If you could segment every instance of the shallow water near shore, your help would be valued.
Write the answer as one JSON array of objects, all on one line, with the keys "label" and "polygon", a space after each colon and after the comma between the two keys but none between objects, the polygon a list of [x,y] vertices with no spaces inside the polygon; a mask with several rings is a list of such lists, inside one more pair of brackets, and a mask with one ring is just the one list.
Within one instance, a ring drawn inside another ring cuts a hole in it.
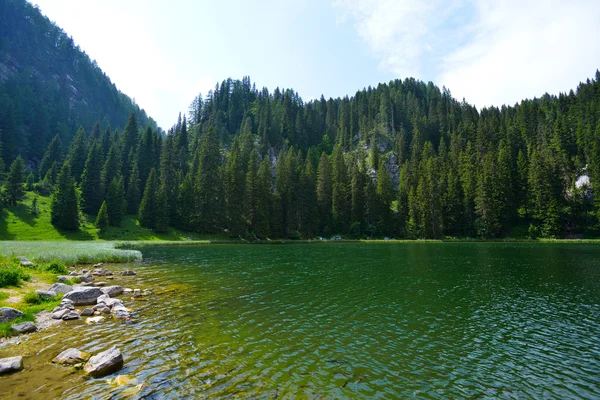
[{"label": "shallow water near shore", "polygon": [[[155,247],[142,249],[145,262],[108,267],[115,271],[132,268],[138,272],[137,277],[117,277],[116,283],[130,288],[153,289],[155,294],[140,302],[119,296],[135,313],[130,324],[108,320],[91,326],[79,321],[65,322],[31,335],[19,345],[0,348],[0,357],[24,355],[25,371],[0,378],[0,398],[175,398],[481,398],[600,398],[600,345],[600,245],[491,243],[421,244],[327,244],[319,245],[221,245],[190,247]],[[125,357],[124,369],[103,379],[87,379],[82,372],[50,364],[53,357],[70,346],[93,353],[116,345]],[[112,386],[105,380],[122,373],[133,376],[145,386]]]}]

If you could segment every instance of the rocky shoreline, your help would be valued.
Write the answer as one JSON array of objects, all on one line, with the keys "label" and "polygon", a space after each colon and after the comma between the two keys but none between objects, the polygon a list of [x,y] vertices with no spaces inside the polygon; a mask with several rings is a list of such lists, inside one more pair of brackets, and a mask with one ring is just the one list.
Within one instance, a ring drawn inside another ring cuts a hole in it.
[{"label": "rocky shoreline", "polygon": [[[35,323],[29,321],[14,324],[10,327],[18,335],[4,341],[2,347],[13,344],[19,344],[23,336],[65,321],[82,320],[87,324],[93,324],[109,318],[126,323],[132,319],[132,310],[124,305],[123,299],[128,296],[133,300],[138,300],[151,294],[150,290],[134,289],[117,285],[108,285],[107,281],[115,280],[115,273],[106,268],[103,263],[98,263],[90,270],[73,271],[67,276],[58,276],[58,282],[43,290],[35,290],[39,298],[53,298],[62,293],[61,303],[49,312],[45,311],[37,314]],[[106,350],[93,355],[81,351],[75,348],[64,349],[49,362],[64,366],[83,370],[85,374],[93,378],[99,378],[120,370],[124,364],[124,358],[119,349],[114,346]],[[27,360],[25,356],[0,358],[0,375],[16,373],[23,370]],[[0,310],[0,322],[8,322],[23,316],[23,311],[3,306]],[[136,272],[128,269],[118,273],[123,278],[137,276]],[[132,380],[130,376],[117,376],[116,382]],[[78,283],[72,285],[66,284],[74,280]]]}]

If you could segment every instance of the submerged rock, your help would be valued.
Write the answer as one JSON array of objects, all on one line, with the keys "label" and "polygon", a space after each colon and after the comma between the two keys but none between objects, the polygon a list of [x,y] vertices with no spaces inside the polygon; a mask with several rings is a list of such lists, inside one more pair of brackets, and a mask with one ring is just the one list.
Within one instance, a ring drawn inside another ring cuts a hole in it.
[{"label": "submerged rock", "polygon": [[134,271],[130,270],[126,270],[122,272],[122,275],[125,276],[132,276],[137,275]]},{"label": "submerged rock", "polygon": [[65,294],[73,290],[73,287],[69,285],[62,283],[55,283],[48,288],[48,291],[52,291],[56,293],[60,293]]},{"label": "submerged rock", "polygon": [[13,308],[7,307],[1,307],[0,310],[0,323],[5,322],[11,321],[19,317],[20,317],[24,316],[22,312]]},{"label": "submerged rock", "polygon": [[18,324],[12,325],[11,328],[20,334],[30,333],[33,332],[37,331],[37,327],[34,323],[27,321],[28,322],[23,322]]},{"label": "submerged rock", "polygon": [[23,368],[23,362],[21,356],[12,357],[4,358],[0,359],[0,375],[7,374],[19,371]]},{"label": "submerged rock", "polygon": [[109,286],[101,289],[103,293],[108,295],[112,297],[113,296],[117,296],[123,293],[124,290],[123,287],[119,286]]},{"label": "submerged rock", "polygon": [[90,358],[90,354],[83,352],[78,349],[74,348],[70,348],[58,354],[51,362],[64,365],[71,365],[81,363],[86,361]]},{"label": "submerged rock", "polygon": [[93,268],[99,268],[103,267],[104,263],[102,262],[96,264],[95,265],[94,263]]},{"label": "submerged rock", "polygon": [[73,301],[73,305],[89,305],[96,304],[97,298],[101,296],[103,293],[100,288],[94,287],[77,287],[72,290],[64,295],[64,298]]},{"label": "submerged rock", "polygon": [[132,319],[131,318],[131,311],[127,308],[122,305],[115,305],[112,310],[112,313],[115,319],[126,320]]},{"label": "submerged rock", "polygon": [[85,323],[88,324],[92,324],[97,323],[105,319],[105,317],[101,316],[96,316],[92,317],[86,318]]},{"label": "submerged rock", "polygon": [[80,315],[83,316],[89,316],[93,315],[94,311],[93,309],[89,308],[85,308],[81,313]]},{"label": "submerged rock", "polygon": [[115,346],[90,358],[88,362],[85,364],[84,369],[87,374],[93,377],[98,378],[119,370],[123,367],[124,361],[121,353]]}]

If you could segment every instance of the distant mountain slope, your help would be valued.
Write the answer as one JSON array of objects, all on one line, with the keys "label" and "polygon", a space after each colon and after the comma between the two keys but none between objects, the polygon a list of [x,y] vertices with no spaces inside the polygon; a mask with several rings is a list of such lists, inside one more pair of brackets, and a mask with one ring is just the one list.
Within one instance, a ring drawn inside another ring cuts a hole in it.
[{"label": "distant mountain slope", "polygon": [[39,9],[23,0],[0,0],[0,137],[3,147],[2,157],[8,163],[21,153],[31,166],[38,163],[50,141],[58,132],[64,144],[68,145],[81,124],[89,134],[95,122],[100,121],[102,126],[109,124],[113,128],[123,129],[129,114],[134,111],[140,126],[144,127],[149,124],[156,130],[156,123],[126,95],[120,92],[105,73],[74,43],[73,39],[41,13]]}]

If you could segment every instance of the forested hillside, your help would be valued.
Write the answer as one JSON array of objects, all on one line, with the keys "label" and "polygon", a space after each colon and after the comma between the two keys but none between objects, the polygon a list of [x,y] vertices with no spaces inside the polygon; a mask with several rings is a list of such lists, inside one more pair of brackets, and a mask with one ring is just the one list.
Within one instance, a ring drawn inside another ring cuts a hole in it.
[{"label": "forested hillside", "polygon": [[40,13],[38,9],[24,0],[0,0],[0,128],[3,147],[2,156],[6,162],[11,162],[19,153],[23,156],[28,166],[33,168],[39,163],[46,148],[54,136],[58,135],[64,144],[68,145],[77,129],[82,125],[89,133],[96,121],[120,130],[125,126],[128,116],[133,112],[141,123],[156,128],[156,124],[128,97],[119,91],[111,81],[89,57],[75,45],[71,37]]},{"label": "forested hillside", "polygon": [[[569,93],[523,101],[516,106],[478,110],[467,103],[454,100],[449,91],[412,79],[398,80],[359,91],[352,97],[304,102],[294,90],[256,90],[247,77],[241,81],[225,80],[205,97],[199,95],[190,106],[189,120],[183,116],[164,138],[151,127],[141,127],[133,113],[121,134],[96,125],[89,135],[79,128],[70,146],[64,152],[58,136],[49,145],[36,176],[29,176],[27,185],[41,193],[53,193],[52,224],[64,230],[78,229],[78,214],[73,212],[79,201],[84,212],[101,228],[120,225],[125,214],[137,215],[141,226],[164,232],[170,226],[195,233],[226,233],[234,237],[261,238],[310,238],[320,236],[422,238],[465,237],[499,238],[508,237],[589,237],[599,234],[600,197],[593,194],[600,177],[600,73],[596,76]],[[19,195],[12,195],[25,173],[19,158],[9,170],[4,189],[5,199],[17,203]]]},{"label": "forested hillside", "polygon": [[120,226],[125,215],[137,215],[140,225],[162,233],[171,227],[193,232],[251,238],[311,238],[319,236],[422,238],[467,237],[591,237],[600,234],[600,73],[567,94],[547,95],[512,106],[479,110],[465,101],[454,100],[449,90],[410,78],[363,89],[350,97],[304,101],[292,89],[257,90],[247,76],[242,81],[226,79],[205,96],[200,95],[191,103],[188,117],[180,118],[165,136],[129,98],[118,91],[105,74],[63,32],[24,0],[0,0],[0,132],[3,160],[10,169],[3,177],[2,205],[15,208],[22,201],[25,189],[52,196],[51,223],[60,230],[78,230],[84,217],[104,230],[109,226]]}]

